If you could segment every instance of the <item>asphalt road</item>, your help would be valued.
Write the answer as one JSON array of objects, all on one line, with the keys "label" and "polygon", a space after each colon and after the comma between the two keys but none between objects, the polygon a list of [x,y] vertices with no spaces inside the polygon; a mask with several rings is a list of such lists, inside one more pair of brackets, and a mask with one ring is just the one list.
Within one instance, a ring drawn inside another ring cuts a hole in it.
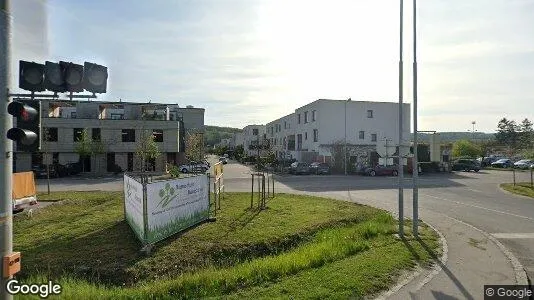
[{"label": "asphalt road", "polygon": [[[458,219],[494,235],[502,243],[516,256],[526,269],[529,278],[534,278],[534,199],[512,195],[499,189],[498,183],[512,182],[512,172],[482,170],[478,173],[468,172],[459,172],[443,174],[424,174],[419,177],[419,205],[421,211],[428,210]],[[290,175],[286,176],[276,176],[275,192],[312,194],[357,202],[387,209],[394,213],[398,211],[397,177],[379,177],[320,175],[309,175],[297,176]],[[94,178],[80,178],[71,178],[51,179],[51,191],[88,190],[122,190],[122,177]],[[232,162],[224,166],[224,181],[227,191],[250,191],[251,179],[249,167]],[[409,176],[404,182],[405,217],[411,218],[412,206],[412,180]],[[519,173],[517,181],[530,181],[529,173]],[[38,191],[46,191],[46,180],[38,180]]]}]

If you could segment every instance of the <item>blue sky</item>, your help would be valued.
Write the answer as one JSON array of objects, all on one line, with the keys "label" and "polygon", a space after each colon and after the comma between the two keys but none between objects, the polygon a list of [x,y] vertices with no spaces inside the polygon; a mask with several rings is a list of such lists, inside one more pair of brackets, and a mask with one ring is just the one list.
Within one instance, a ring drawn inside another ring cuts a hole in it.
[{"label": "blue sky", "polygon": [[[399,1],[393,0],[198,0],[154,1],[100,0],[86,1],[64,0],[13,0],[14,34],[13,62],[23,59],[39,61],[49,60],[88,61],[105,64],[109,69],[108,93],[101,96],[102,100],[146,101],[172,103],[206,108],[206,124],[239,127],[254,123],[266,123],[289,113],[296,108],[320,98],[398,102],[398,62],[399,56],[398,17]],[[504,116],[519,121],[525,118],[534,119],[534,17],[534,0],[418,0],[419,130],[466,131],[476,120],[476,130],[490,132],[495,130],[498,120]],[[405,73],[404,102],[412,103],[412,1],[405,1]]]}]

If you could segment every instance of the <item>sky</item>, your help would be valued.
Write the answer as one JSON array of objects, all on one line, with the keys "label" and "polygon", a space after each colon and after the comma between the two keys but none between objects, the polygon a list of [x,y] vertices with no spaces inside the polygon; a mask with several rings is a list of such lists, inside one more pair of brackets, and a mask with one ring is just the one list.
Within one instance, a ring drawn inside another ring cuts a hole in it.
[{"label": "sky", "polygon": [[[205,124],[241,128],[249,124],[264,124],[288,114],[297,108],[318,99],[342,99],[399,102],[399,0],[155,0],[151,1],[107,0],[80,1],[70,0],[17,0],[13,2],[13,65],[16,71],[18,60],[92,62],[108,66],[108,92],[99,96],[99,100],[173,103],[205,108]],[[417,3],[418,130],[455,131],[470,131],[474,120],[476,131],[495,132],[499,119],[506,117],[520,122],[524,118],[534,119],[534,4],[532,0],[424,0]],[[403,59],[404,63],[403,102],[413,103],[412,70],[413,54],[412,1],[404,1]]]}]

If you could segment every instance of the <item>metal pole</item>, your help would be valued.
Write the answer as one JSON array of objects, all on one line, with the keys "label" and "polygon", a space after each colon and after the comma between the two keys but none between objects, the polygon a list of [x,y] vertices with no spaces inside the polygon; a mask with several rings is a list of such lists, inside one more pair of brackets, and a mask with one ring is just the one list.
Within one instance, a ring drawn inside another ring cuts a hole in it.
[{"label": "metal pole", "polygon": [[251,206],[249,207],[253,208],[253,204],[254,188],[254,174],[251,174],[251,180],[252,178],[251,183]]},{"label": "metal pole", "polygon": [[400,34],[399,39],[400,44],[399,51],[399,110],[399,126],[398,143],[399,147],[398,154],[398,188],[399,230],[399,236],[404,238],[404,219],[403,188],[404,174],[402,157],[401,156],[401,146],[403,138],[403,116],[402,112],[403,100],[403,0],[400,0]]},{"label": "metal pole", "polygon": [[[0,186],[1,194],[0,199],[1,203],[0,208],[0,256],[3,257],[12,253],[12,224],[13,220],[12,211],[13,207],[12,198],[12,160],[13,150],[12,141],[6,138],[7,130],[13,126],[13,120],[7,113],[7,107],[9,100],[8,96],[11,76],[10,69],[11,20],[9,0],[0,0],[0,104]],[[13,277],[5,278],[0,274],[0,299],[12,299],[12,295],[8,293],[6,288],[7,282]],[[2,266],[2,270],[4,269],[3,260],[2,258]]]},{"label": "metal pole", "polygon": [[516,186],[516,181],[515,168],[512,168],[513,176],[513,186]]},{"label": "metal pole", "polygon": [[347,100],[345,100],[344,105],[344,113],[345,117],[344,122],[344,160],[344,174],[347,175],[347,161],[346,163],[347,155],[347,127],[346,115],[347,105]]},{"label": "metal pole", "polygon": [[530,181],[531,187],[534,187],[534,182],[533,178],[534,168],[531,168],[530,171]]},{"label": "metal pole", "polygon": [[413,115],[414,137],[414,151],[412,172],[413,186],[413,233],[414,237],[418,238],[418,135],[417,104],[417,58],[417,44],[416,15],[416,0],[413,0],[413,53],[414,57],[413,68]]}]

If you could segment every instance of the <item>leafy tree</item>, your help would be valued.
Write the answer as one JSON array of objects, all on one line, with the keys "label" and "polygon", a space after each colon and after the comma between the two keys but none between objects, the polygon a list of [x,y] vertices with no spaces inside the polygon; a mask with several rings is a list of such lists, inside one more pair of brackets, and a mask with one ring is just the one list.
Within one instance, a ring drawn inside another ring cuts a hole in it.
[{"label": "leafy tree", "polygon": [[534,134],[533,123],[529,120],[526,117],[519,126],[521,130],[521,135],[520,140],[522,148],[527,149],[532,149],[534,145]]},{"label": "leafy tree", "polygon": [[235,147],[234,151],[234,155],[235,159],[239,161],[243,158],[244,158],[245,154],[244,147],[243,145],[239,145]]},{"label": "leafy tree", "polygon": [[141,138],[137,144],[136,150],[136,154],[141,160],[142,171],[145,172],[147,168],[146,162],[149,160],[153,160],[159,157],[161,153],[157,144],[155,141],[154,135],[147,130],[143,130],[141,136]]},{"label": "leafy tree", "polygon": [[190,161],[200,161],[203,159],[202,155],[203,139],[202,134],[198,133],[190,132],[187,135],[185,143],[186,143],[185,151],[186,159]]},{"label": "leafy tree", "polygon": [[[84,128],[80,137],[80,138],[75,146],[75,152],[80,155],[80,160],[82,160],[92,154],[92,141],[90,137],[86,128]],[[82,163],[82,172],[85,172],[85,163]]]},{"label": "leafy tree", "polygon": [[509,120],[504,118],[499,121],[498,125],[498,129],[496,135],[495,135],[498,142],[502,145],[508,145],[512,149],[517,149],[519,142],[519,132],[520,128],[514,120]]},{"label": "leafy tree", "polygon": [[454,157],[469,157],[473,158],[478,157],[482,155],[482,151],[480,147],[477,145],[468,140],[462,140],[455,142],[453,145],[452,153]]}]

